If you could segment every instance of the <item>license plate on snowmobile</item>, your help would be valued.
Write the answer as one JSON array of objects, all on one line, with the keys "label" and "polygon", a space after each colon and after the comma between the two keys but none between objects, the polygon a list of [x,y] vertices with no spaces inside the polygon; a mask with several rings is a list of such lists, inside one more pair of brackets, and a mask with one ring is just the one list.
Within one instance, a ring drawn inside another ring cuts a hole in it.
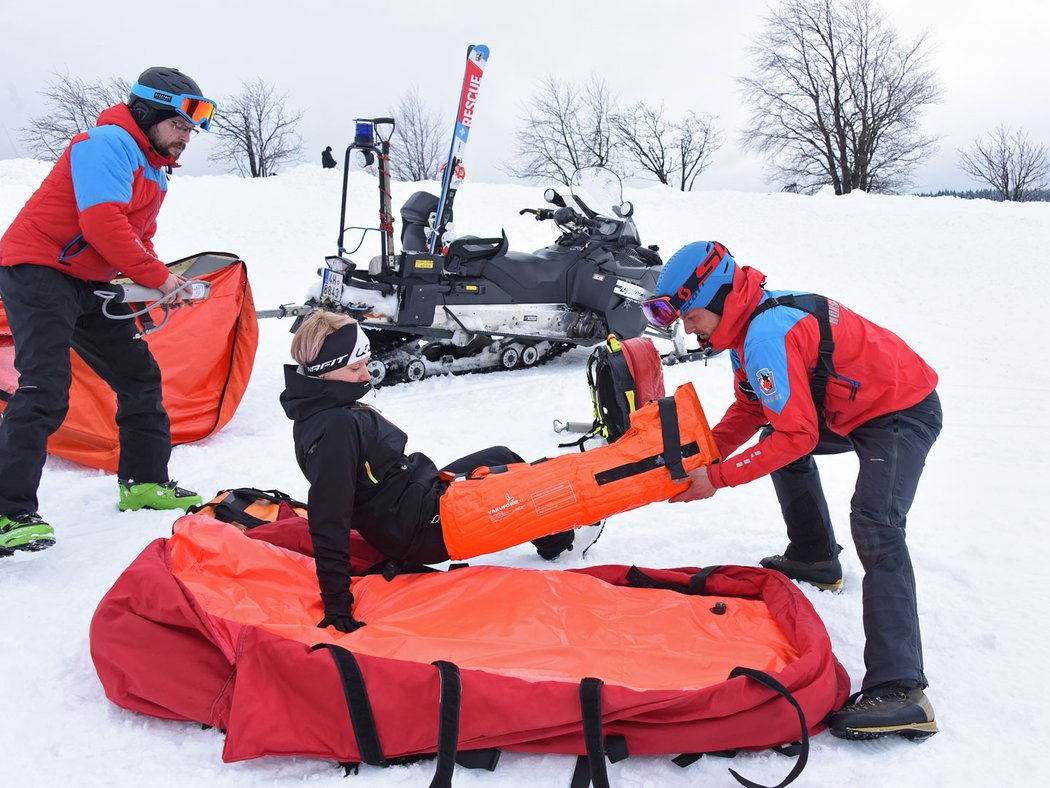
[{"label": "license plate on snowmobile", "polygon": [[320,296],[321,302],[332,302],[337,304],[341,302],[344,278],[342,273],[331,269],[324,269],[322,275],[322,282]]}]

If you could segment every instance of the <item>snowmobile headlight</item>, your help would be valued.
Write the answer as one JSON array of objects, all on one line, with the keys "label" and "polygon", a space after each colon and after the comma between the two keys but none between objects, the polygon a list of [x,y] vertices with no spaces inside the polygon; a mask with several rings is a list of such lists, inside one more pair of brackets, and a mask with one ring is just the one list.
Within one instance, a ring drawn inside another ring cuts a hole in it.
[{"label": "snowmobile headlight", "polygon": [[344,273],[352,267],[352,263],[341,256],[326,256],[325,259],[326,266],[330,269],[339,273]]}]

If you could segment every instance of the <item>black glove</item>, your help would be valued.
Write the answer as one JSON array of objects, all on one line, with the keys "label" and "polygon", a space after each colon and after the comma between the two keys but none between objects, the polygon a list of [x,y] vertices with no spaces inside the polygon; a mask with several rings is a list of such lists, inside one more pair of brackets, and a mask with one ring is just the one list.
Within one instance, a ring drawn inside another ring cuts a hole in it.
[{"label": "black glove", "polygon": [[366,625],[365,622],[356,620],[350,613],[335,614],[326,614],[322,621],[317,624],[318,628],[325,628],[331,626],[343,633],[351,633]]}]

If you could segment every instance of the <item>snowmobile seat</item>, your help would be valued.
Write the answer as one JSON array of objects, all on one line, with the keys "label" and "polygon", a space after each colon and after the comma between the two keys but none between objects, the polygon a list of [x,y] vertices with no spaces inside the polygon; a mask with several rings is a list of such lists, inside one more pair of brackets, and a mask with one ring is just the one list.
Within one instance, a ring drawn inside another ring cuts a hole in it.
[{"label": "snowmobile seat", "polygon": [[426,252],[428,248],[425,231],[429,224],[431,214],[435,213],[438,205],[438,197],[427,192],[420,191],[414,193],[406,200],[401,209],[402,226],[401,243],[403,251]]},{"label": "snowmobile seat", "polygon": [[507,253],[509,242],[504,231],[500,238],[480,238],[469,236],[457,239],[450,244],[446,257],[445,267],[446,273],[473,277],[481,275],[485,265],[485,261]]}]

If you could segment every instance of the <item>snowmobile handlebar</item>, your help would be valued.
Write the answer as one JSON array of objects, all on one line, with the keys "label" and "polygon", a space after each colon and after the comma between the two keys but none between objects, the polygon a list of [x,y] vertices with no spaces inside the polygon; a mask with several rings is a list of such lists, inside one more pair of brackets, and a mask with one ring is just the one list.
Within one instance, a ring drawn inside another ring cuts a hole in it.
[{"label": "snowmobile handlebar", "polygon": [[544,208],[538,209],[524,208],[519,211],[519,215],[530,214],[534,214],[537,221],[541,221],[553,219],[555,213],[553,209]]}]

